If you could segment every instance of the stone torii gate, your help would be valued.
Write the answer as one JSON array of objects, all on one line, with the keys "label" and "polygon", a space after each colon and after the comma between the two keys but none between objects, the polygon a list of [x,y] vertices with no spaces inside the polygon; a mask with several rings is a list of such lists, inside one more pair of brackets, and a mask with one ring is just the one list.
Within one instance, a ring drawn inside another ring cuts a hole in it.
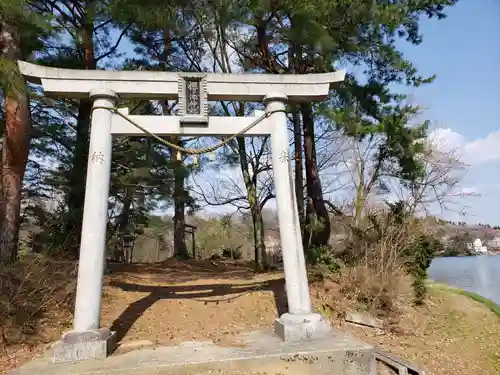
[{"label": "stone torii gate", "polygon": [[[112,150],[112,136],[135,136],[153,134],[160,136],[173,135],[219,136],[233,135],[246,130],[245,136],[270,136],[275,187],[289,312],[276,319],[275,332],[284,341],[300,341],[321,338],[330,333],[330,326],[322,316],[312,311],[296,200],[294,194],[285,108],[286,102],[304,102],[324,100],[334,84],[344,80],[345,71],[320,74],[296,75],[189,73],[129,71],[95,71],[44,67],[20,61],[19,65],[21,72],[28,81],[42,85],[46,96],[93,100],[93,107],[88,165],[73,330],[64,334],[53,348],[53,362],[59,362],[103,358],[113,349],[115,336],[109,329],[100,327],[100,312],[103,281],[103,272]],[[179,100],[181,116],[128,116],[128,109],[116,109],[120,99]],[[261,117],[208,117],[208,100],[261,101],[265,104],[265,115]]]}]

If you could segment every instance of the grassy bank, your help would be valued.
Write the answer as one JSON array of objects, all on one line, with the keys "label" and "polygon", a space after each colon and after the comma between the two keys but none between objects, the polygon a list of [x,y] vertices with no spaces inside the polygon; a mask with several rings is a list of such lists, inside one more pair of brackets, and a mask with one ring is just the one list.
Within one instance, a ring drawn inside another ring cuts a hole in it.
[{"label": "grassy bank", "polygon": [[491,301],[474,293],[466,292],[437,283],[428,283],[428,297],[424,306],[418,307],[408,304],[399,306],[399,320],[397,324],[397,332],[377,332],[376,330],[350,326],[343,328],[361,339],[378,346],[398,356],[416,364],[430,374],[437,375],[474,375],[478,374],[487,375],[498,375],[500,371],[500,330],[499,307]]},{"label": "grassy bank", "polygon": [[447,290],[451,292],[466,296],[477,302],[481,303],[490,310],[498,317],[500,318],[500,305],[496,304],[495,302],[476,293],[448,286],[448,285],[432,282],[429,283],[430,286],[438,289]]}]

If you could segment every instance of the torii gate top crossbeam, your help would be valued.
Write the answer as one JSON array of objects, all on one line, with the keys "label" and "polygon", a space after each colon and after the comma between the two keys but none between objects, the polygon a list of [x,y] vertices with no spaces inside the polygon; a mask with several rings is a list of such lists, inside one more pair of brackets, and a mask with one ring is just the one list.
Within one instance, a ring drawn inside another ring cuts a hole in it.
[{"label": "torii gate top crossbeam", "polygon": [[285,94],[290,101],[301,102],[324,100],[335,83],[343,81],[346,73],[342,70],[330,73],[295,75],[289,74],[278,75],[270,74],[233,74],[211,73],[187,73],[165,72],[64,69],[41,66],[22,61],[18,62],[21,73],[30,81],[42,85],[45,93],[50,96],[73,98],[88,98],[90,91],[98,87],[110,89],[124,99],[150,99],[177,100],[179,95],[179,83],[187,77],[203,81],[206,91],[207,99],[212,101],[221,100],[260,101],[270,93]]}]

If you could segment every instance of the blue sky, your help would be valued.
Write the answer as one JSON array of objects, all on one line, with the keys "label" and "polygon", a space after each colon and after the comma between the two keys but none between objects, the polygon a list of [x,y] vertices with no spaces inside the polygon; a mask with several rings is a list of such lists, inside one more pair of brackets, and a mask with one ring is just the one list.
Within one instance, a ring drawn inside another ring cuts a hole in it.
[{"label": "blue sky", "polygon": [[459,0],[457,5],[449,9],[447,20],[424,20],[421,25],[421,30],[424,36],[424,41],[419,47],[401,43],[401,49],[423,74],[436,74],[437,78],[434,83],[417,89],[412,92],[414,102],[427,108],[423,116],[434,122],[437,127],[445,129],[440,133],[452,147],[457,147],[463,159],[469,166],[469,171],[463,182],[464,187],[477,191],[479,197],[470,197],[464,219],[469,222],[481,222],[500,225],[500,199],[496,197],[500,194],[500,2],[496,0]]}]

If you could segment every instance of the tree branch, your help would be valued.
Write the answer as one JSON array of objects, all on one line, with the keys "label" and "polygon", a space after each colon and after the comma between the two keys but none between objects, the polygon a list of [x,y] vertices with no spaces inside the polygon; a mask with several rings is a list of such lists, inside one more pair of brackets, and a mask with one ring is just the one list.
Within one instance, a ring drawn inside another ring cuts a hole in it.
[{"label": "tree branch", "polygon": [[107,57],[114,53],[119,46],[120,43],[123,37],[124,37],[131,26],[130,24],[123,29],[118,38],[114,46],[110,48],[110,50],[95,59],[96,63],[102,59]]}]

